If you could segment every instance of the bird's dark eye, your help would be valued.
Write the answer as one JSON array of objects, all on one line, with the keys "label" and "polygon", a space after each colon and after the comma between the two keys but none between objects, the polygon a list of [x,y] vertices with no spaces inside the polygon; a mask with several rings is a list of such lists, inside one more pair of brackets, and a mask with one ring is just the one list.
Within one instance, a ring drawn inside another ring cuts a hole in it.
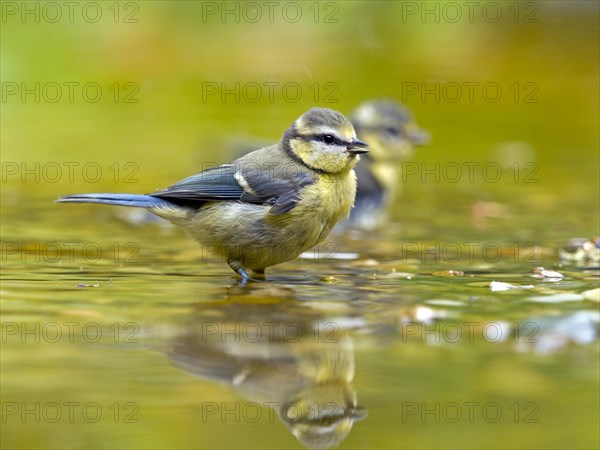
[{"label": "bird's dark eye", "polygon": [[329,134],[326,134],[322,136],[323,140],[326,144],[331,144],[335,142],[335,138],[333,135]]},{"label": "bird's dark eye", "polygon": [[399,130],[396,128],[390,127],[386,127],[385,130],[386,133],[392,136],[396,136],[400,135],[400,130]]}]

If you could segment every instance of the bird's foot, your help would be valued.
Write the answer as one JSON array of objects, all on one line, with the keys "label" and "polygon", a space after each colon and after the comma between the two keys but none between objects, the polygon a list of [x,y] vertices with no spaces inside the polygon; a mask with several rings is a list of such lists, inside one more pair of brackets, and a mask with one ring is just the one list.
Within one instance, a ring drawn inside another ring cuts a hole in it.
[{"label": "bird's foot", "polygon": [[[228,263],[231,268],[241,277],[241,281],[240,285],[245,285],[249,281],[260,282],[265,280],[256,279],[249,276],[246,270],[239,262],[235,261],[229,261]],[[262,273],[262,277],[264,277],[264,269]],[[258,272],[260,278],[261,272]]]}]

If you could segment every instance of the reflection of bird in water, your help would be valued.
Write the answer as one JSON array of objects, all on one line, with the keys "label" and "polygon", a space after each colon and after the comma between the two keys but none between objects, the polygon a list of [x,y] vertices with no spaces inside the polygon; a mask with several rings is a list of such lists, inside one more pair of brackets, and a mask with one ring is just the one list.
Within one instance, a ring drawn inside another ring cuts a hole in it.
[{"label": "reflection of bird in water", "polygon": [[309,448],[329,448],[337,445],[347,437],[355,421],[366,417],[366,410],[357,406],[356,394],[352,385],[354,370],[353,341],[347,334],[339,331],[335,322],[327,322],[314,311],[297,305],[281,304],[244,304],[228,303],[212,309],[202,305],[202,310],[172,343],[168,356],[175,365],[200,378],[233,387],[248,400],[274,407],[280,419],[299,441]]},{"label": "reflection of bird in water", "polygon": [[406,160],[412,155],[414,147],[429,143],[429,134],[418,127],[409,111],[401,103],[391,100],[383,99],[366,101],[358,106],[349,117],[359,137],[369,144],[370,153],[362,156],[355,169],[358,187],[355,204],[349,219],[340,225],[345,228],[373,229],[381,223],[385,217],[386,210],[392,203],[399,190],[401,175],[400,163]]}]

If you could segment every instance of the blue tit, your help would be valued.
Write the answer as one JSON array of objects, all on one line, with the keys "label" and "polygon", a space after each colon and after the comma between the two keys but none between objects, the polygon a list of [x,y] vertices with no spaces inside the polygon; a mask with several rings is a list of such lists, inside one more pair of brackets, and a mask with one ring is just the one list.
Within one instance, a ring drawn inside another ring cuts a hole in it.
[{"label": "blue tit", "polygon": [[127,194],[79,194],[60,197],[57,202],[96,203],[144,208],[182,227],[202,245],[223,257],[232,269],[245,280],[250,279],[247,269],[251,269],[258,277],[263,277],[266,268],[292,259],[325,239],[335,224],[347,217],[354,203],[356,192],[356,176],[353,169],[361,154],[368,152],[367,144],[358,139],[350,121],[339,112],[323,108],[312,108],[296,120],[285,132],[277,144],[254,151],[230,163],[195,174],[165,189],[147,195]]},{"label": "blue tit", "polygon": [[358,186],[355,206],[351,213],[349,220],[343,223],[344,228],[355,228],[369,230],[377,227],[384,220],[386,209],[392,204],[399,189],[399,180],[401,176],[401,162],[411,157],[414,146],[426,145],[430,139],[428,133],[418,127],[409,111],[401,104],[392,100],[373,100],[362,103],[351,113],[350,118],[359,137],[368,143],[370,151],[356,167]]}]

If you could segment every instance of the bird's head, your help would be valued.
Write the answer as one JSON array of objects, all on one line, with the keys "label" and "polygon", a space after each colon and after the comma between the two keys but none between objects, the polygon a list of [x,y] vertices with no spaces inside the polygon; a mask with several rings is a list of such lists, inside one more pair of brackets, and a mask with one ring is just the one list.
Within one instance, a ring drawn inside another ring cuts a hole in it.
[{"label": "bird's head", "polygon": [[373,160],[378,161],[402,160],[410,155],[414,146],[426,145],[429,141],[429,134],[418,127],[409,111],[401,104],[392,100],[383,99],[366,101],[357,107],[350,116],[358,135],[368,143],[371,151],[369,155]]},{"label": "bird's head", "polygon": [[283,144],[286,151],[294,158],[310,168],[322,172],[335,174],[351,170],[359,159],[358,155],[368,152],[367,144],[357,138],[351,122],[342,114],[334,110],[323,108],[312,108],[296,120],[283,136]]},{"label": "bird's head", "polygon": [[314,449],[327,449],[338,446],[349,434],[355,422],[365,419],[368,415],[367,409],[357,405],[355,394],[348,385],[338,380],[329,380],[328,382],[316,385],[310,386],[279,406],[278,413],[281,420],[292,433],[304,446]]}]

